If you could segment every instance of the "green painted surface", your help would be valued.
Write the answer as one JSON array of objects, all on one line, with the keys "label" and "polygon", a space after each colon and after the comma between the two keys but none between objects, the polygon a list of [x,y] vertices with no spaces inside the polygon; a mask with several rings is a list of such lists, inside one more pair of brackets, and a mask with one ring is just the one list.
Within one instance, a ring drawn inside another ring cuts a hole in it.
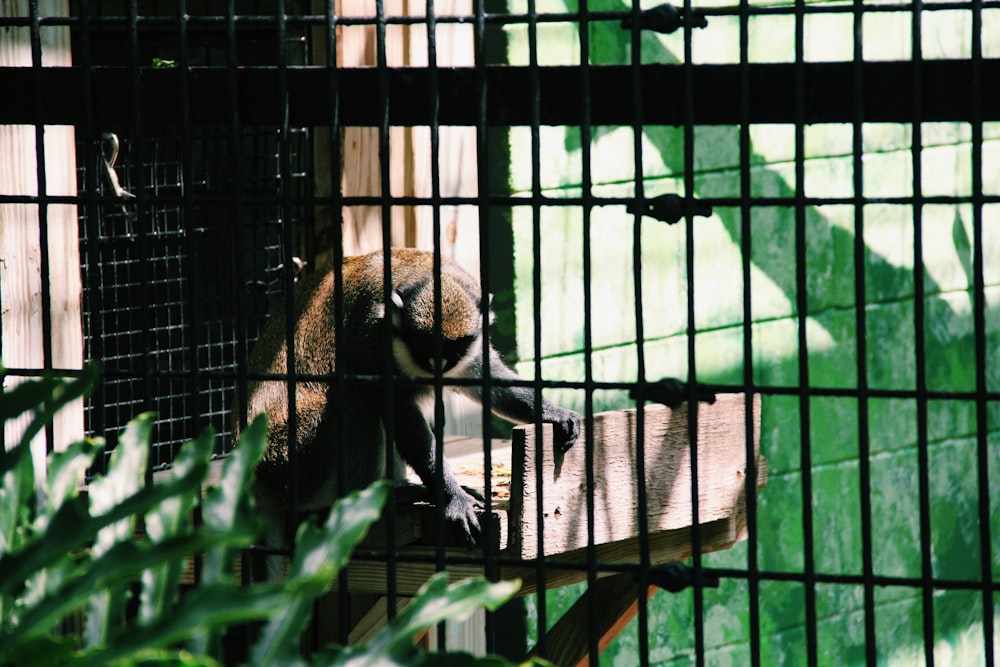
[{"label": "green painted surface", "polygon": [[[560,206],[560,200],[583,195],[580,128],[544,127],[539,131],[540,190],[532,193],[531,134],[525,127],[510,130],[513,194],[550,197],[552,206],[514,206],[518,372],[534,378],[537,358],[544,379],[634,381],[639,377],[637,335],[641,324],[646,377],[682,376],[689,372],[688,335],[694,335],[697,376],[705,382],[740,383],[745,375],[745,335],[752,335],[753,381],[764,387],[798,387],[802,354],[812,387],[912,391],[923,383],[933,392],[974,392],[980,372],[992,392],[1000,388],[1000,203],[982,207],[987,364],[977,368],[973,311],[973,210],[970,204],[874,202],[856,210],[852,126],[820,124],[802,130],[802,184],[796,184],[796,129],[787,125],[753,126],[749,134],[749,193],[753,197],[847,198],[802,210],[806,312],[798,313],[796,234],[799,213],[793,205],[756,205],[749,211],[750,330],[744,330],[742,209],[722,206],[694,223],[694,322],[687,318],[687,230],[646,219],[637,226],[622,204],[592,208],[587,225],[580,206]],[[936,577],[977,581],[981,576],[979,459],[988,461],[988,534],[994,579],[1000,580],[1000,405],[986,405],[986,432],[979,438],[975,400],[936,397],[925,404],[903,398],[766,396],[762,408],[762,452],[770,459],[770,481],[758,498],[758,564],[766,572],[802,573],[809,563],[818,573],[860,575],[863,571],[861,440],[867,438],[871,496],[872,564],[876,575],[919,578],[922,572],[919,446],[928,447],[929,565]],[[918,169],[922,196],[970,196],[973,188],[971,127],[961,123],[923,124],[918,135],[908,124],[864,124],[861,192],[870,199],[912,198]],[[934,656],[939,664],[984,665],[982,595],[974,591],[936,591],[925,601],[920,588],[893,586],[874,589],[875,650],[880,664],[907,665],[924,662],[923,607],[934,608]],[[806,587],[798,582],[763,580],[758,593],[762,661],[766,665],[803,665],[807,649]],[[817,652],[821,666],[865,663],[864,588],[855,584],[816,584]],[[728,579],[703,595],[706,660],[711,665],[749,664],[751,590],[745,581]],[[694,195],[701,197],[741,197],[739,127],[694,128]],[[594,196],[626,198],[636,196],[637,167],[632,127],[593,127],[589,168]],[[694,663],[693,596],[657,594],[648,606],[649,661],[656,666]],[[641,168],[644,194],[684,193],[684,129],[657,126],[643,128]],[[910,58],[911,17],[905,12],[871,12],[863,15],[864,56],[872,60]],[[924,12],[921,47],[924,58],[969,57],[970,11]],[[809,15],[804,26],[807,61],[849,60],[853,55],[853,18],[848,14]],[[794,18],[761,14],[750,19],[750,57],[761,62],[794,60]],[[709,29],[694,32],[694,62],[739,62],[739,24],[735,18],[712,16]],[[579,64],[579,27],[568,21],[538,24],[540,64]],[[590,23],[590,63],[629,63],[629,34],[609,20]],[[982,189],[986,195],[1000,195],[1000,123],[986,123],[982,148]],[[683,58],[683,37],[642,35],[642,62],[677,62]],[[634,621],[600,659],[603,665],[637,664],[640,632]],[[983,10],[983,55],[1000,58],[1000,9]],[[703,557],[708,566],[746,568],[749,548],[743,542],[729,551]],[[548,593],[549,623],[580,595],[579,585]],[[511,64],[528,63],[527,30],[509,26]],[[624,391],[601,391],[592,396],[597,411],[631,405]],[[583,410],[584,392],[567,390],[548,393],[553,400]],[[586,317],[584,234],[590,234],[590,318]],[[575,2],[537,0],[539,13],[576,11]],[[802,410],[808,410],[810,469],[802,468]],[[588,2],[590,11],[626,9],[622,1]],[[858,294],[865,319],[864,350],[858,348]],[[811,512],[814,550],[807,552],[803,520]],[[540,303],[532,293],[536,269],[542,286]],[[924,249],[918,263],[913,256],[917,233]],[[641,263],[635,263],[635,239],[641,239]],[[918,292],[922,297],[923,321],[915,313]],[[525,11],[526,2],[516,0],[510,10]],[[1000,601],[992,618],[1000,632]],[[583,353],[588,330],[593,354]],[[925,364],[917,367],[919,340]],[[868,431],[860,432],[864,407]],[[857,377],[861,360],[868,376]],[[865,284],[855,289],[859,269]]]}]

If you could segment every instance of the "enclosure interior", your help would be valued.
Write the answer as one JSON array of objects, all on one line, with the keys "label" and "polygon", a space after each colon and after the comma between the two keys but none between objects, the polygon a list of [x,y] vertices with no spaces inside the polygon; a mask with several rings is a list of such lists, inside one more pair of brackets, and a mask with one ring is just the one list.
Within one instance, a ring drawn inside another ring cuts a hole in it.
[{"label": "enclosure interior", "polygon": [[[726,552],[693,556],[694,571],[719,576],[720,586],[638,597],[638,618],[602,653],[601,663],[795,664],[995,664],[1000,624],[1000,373],[995,358],[1000,339],[1000,6],[993,0],[945,3],[701,3],[681,8],[706,18],[665,35],[633,25],[647,4],[513,0],[508,3],[439,3],[436,16],[406,1],[326,15],[321,3],[181,3],[72,3],[69,17],[37,21],[41,31],[70,28],[74,81],[112,97],[52,106],[43,75],[28,88],[28,112],[0,103],[0,122],[75,125],[85,358],[101,361],[104,380],[85,406],[86,432],[107,437],[109,453],[126,421],[145,410],[157,411],[153,467],[168,468],[176,448],[210,424],[219,435],[218,454],[231,450],[233,389],[247,380],[246,358],[269,311],[293,285],[297,258],[310,273],[344,252],[343,220],[375,220],[373,250],[396,242],[455,251],[457,234],[486,290],[494,293],[494,341],[514,368],[555,402],[586,414],[635,406],[629,390],[667,376],[703,383],[715,391],[761,394],[761,450],[770,460],[768,488],[747,487],[747,540]],[[339,171],[350,171],[347,127],[367,127],[375,151],[377,184],[345,194]],[[528,597],[527,644],[543,641],[547,628],[582,592],[572,586]],[[351,30],[369,30],[370,66],[331,68]],[[389,147],[426,142],[430,152],[406,163],[425,186],[397,183]],[[444,28],[469,45],[464,67],[429,67]],[[593,584],[601,573],[627,571],[647,586],[655,570],[640,558],[635,564],[575,563]],[[508,437],[506,428],[474,412],[469,428],[488,439]],[[467,188],[441,191],[456,161],[475,174]],[[690,208],[671,211],[664,196],[679,195]],[[486,648],[497,649],[496,624],[488,621]],[[398,44],[409,44],[409,60],[391,61]],[[391,226],[396,215],[413,216],[403,233]],[[466,130],[454,153],[439,147]],[[470,558],[441,551],[441,564]],[[0,204],[22,200],[0,191]]]}]

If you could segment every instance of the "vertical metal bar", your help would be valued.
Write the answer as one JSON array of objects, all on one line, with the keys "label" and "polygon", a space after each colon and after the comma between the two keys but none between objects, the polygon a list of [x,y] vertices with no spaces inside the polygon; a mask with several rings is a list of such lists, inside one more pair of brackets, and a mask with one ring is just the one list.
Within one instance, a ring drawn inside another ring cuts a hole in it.
[{"label": "vertical metal bar", "polygon": [[[232,221],[235,274],[231,279],[231,288],[236,296],[234,303],[236,386],[235,392],[239,398],[240,413],[231,417],[238,422],[231,425],[234,431],[238,428],[242,432],[247,424],[248,353],[247,294],[242,282],[246,273],[244,250],[245,245],[241,212],[242,198],[239,177],[242,154],[241,127],[238,100],[236,20],[235,0],[227,0],[225,22],[226,45],[225,50],[228,110],[229,150],[229,165],[231,176],[229,184],[230,212]],[[243,551],[241,579],[244,585],[251,581],[252,562],[249,551]],[[253,641],[251,629],[247,627],[242,633],[247,646]]]},{"label": "vertical metal bar", "polygon": [[[100,226],[99,221],[97,154],[95,140],[98,135],[94,116],[93,65],[89,3],[84,2],[79,5],[80,29],[78,35],[79,51],[81,59],[84,97],[85,121],[83,130],[84,162],[84,184],[86,195],[85,230],[80,234],[86,241],[86,297],[84,301],[85,341],[85,357],[102,361],[105,355],[104,348],[104,324],[101,315],[104,300],[99,268],[101,263],[100,245],[97,241]],[[98,390],[92,393],[89,399],[89,432],[94,433],[105,433],[107,429],[106,418],[105,392]],[[95,459],[94,470],[104,472],[105,456]]]},{"label": "vertical metal bar", "polygon": [[815,561],[815,548],[812,503],[812,477],[809,357],[807,330],[808,305],[807,282],[807,252],[805,196],[805,129],[804,20],[805,0],[795,0],[795,7],[795,161],[795,231],[797,331],[799,358],[798,363],[798,390],[800,417],[803,533],[807,663],[811,666],[817,665],[818,656]]},{"label": "vertical metal bar", "polygon": [[[439,83],[437,65],[436,20],[433,0],[427,0],[425,10],[428,34],[428,68],[431,91],[430,100],[431,196],[433,240],[433,295],[434,303],[433,350],[436,359],[443,359],[443,315],[440,190],[439,145]],[[433,376],[434,388],[434,437],[435,459],[438,463],[435,472],[434,502],[439,509],[438,514],[440,525],[445,525],[442,491],[444,487],[444,425],[445,421],[443,367],[435,363]],[[489,397],[488,326],[488,317],[483,313],[484,330],[482,334],[485,342],[482,349],[484,374],[482,418],[485,423],[488,416]],[[440,571],[446,570],[446,561],[444,531],[438,531],[435,548],[436,568]],[[437,626],[437,646],[446,647],[446,626],[442,623]],[[488,464],[489,447],[484,448],[484,478],[488,479],[491,471]],[[481,169],[485,161],[481,153],[477,153],[477,164]],[[487,546],[483,544],[484,553],[489,553]],[[488,215],[481,212],[480,220]],[[487,522],[488,510],[483,520]],[[489,531],[483,530],[482,535],[486,535]],[[483,496],[488,499],[488,492]]]},{"label": "vertical metal bar", "polygon": [[[383,0],[376,0],[376,60],[378,76],[379,124],[379,162],[382,226],[382,242],[384,255],[383,278],[383,297],[385,305],[391,303],[392,283],[391,249],[392,243],[392,224],[390,154],[389,95],[386,43],[386,14]],[[394,451],[395,435],[394,404],[395,395],[393,385],[395,370],[392,348],[392,332],[390,327],[384,327],[382,344],[383,356],[382,382],[384,407],[383,423],[385,436],[386,477],[391,479],[394,474]],[[391,496],[382,514],[387,522],[387,576],[388,618],[394,618],[397,612],[396,551],[395,529],[396,523],[395,499]]]},{"label": "vertical metal bar", "polygon": [[[536,415],[541,412],[542,352],[541,281],[542,260],[541,243],[541,213],[542,197],[541,192],[540,135],[541,113],[540,97],[541,92],[538,57],[538,14],[535,0],[528,0],[527,7],[530,93],[531,99],[531,186],[533,271],[532,278],[533,312],[534,380],[534,404]],[[544,540],[544,477],[541,465],[536,465],[535,492],[538,498],[535,520],[538,527],[537,546],[538,557],[535,564],[535,572],[538,583],[536,595],[537,607],[537,655],[544,658],[547,654],[546,560]],[[543,461],[543,439],[541,422],[535,422],[535,450],[533,454],[538,462]]]},{"label": "vertical metal bar", "polygon": [[[180,75],[179,89],[180,117],[180,145],[181,181],[183,197],[181,203],[181,227],[183,231],[182,247],[187,255],[189,271],[196,265],[195,260],[197,250],[197,225],[193,224],[194,208],[192,204],[192,137],[190,117],[189,75],[190,71],[190,44],[188,39],[187,0],[179,0],[176,11],[177,31],[179,46],[178,64]],[[197,299],[194,276],[183,274],[183,264],[180,277],[187,314],[187,343],[188,367],[185,379],[190,383],[184,393],[184,401],[192,436],[197,433],[201,413],[200,387],[201,381],[198,358],[199,315],[201,299]]]},{"label": "vertical metal bar", "polygon": [[922,97],[923,91],[921,71],[922,59],[921,33],[923,0],[914,0],[912,5],[911,42],[913,67],[912,92],[912,131],[911,158],[913,178],[913,223],[914,245],[913,251],[915,362],[917,405],[917,429],[921,570],[923,641],[926,666],[934,665],[934,600],[931,505],[929,475],[928,397],[927,393],[925,323],[925,272],[923,264],[922,211],[923,202],[922,181]]},{"label": "vertical metal bar", "polygon": [[[584,357],[585,379],[585,414],[592,415],[594,411],[593,400],[593,370],[592,269],[591,215],[593,206],[591,160],[591,143],[592,137],[590,111],[591,97],[589,53],[590,49],[590,20],[587,0],[580,0],[578,22],[581,98],[580,140],[581,148],[582,253],[584,300]],[[596,550],[595,525],[595,483],[593,427],[592,418],[585,421],[585,467],[587,544],[586,556],[588,589],[596,590],[598,565]],[[598,601],[594,595],[590,600],[587,611],[588,633],[588,653],[590,665],[597,666],[599,657],[599,614]],[[639,499],[639,520],[645,517],[645,503]],[[640,449],[638,459],[640,467],[642,458]]]},{"label": "vertical metal bar", "polygon": [[244,249],[245,245],[243,221],[241,215],[242,197],[239,177],[242,153],[242,130],[238,103],[239,93],[237,74],[238,67],[235,0],[227,0],[226,13],[226,41],[225,52],[228,108],[228,140],[229,166],[231,177],[229,182],[230,214],[232,221],[235,274],[232,278],[231,288],[236,296],[234,303],[236,382],[236,394],[243,398],[239,401],[240,413],[232,417],[238,421],[232,428],[246,429],[248,404],[246,399],[248,383],[247,373],[248,351],[247,294],[242,282],[246,273]]},{"label": "vertical metal bar", "polygon": [[[477,109],[476,144],[477,194],[479,214],[480,280],[482,299],[480,306],[483,326],[482,397],[482,431],[484,459],[484,521],[492,521],[492,397],[493,379],[490,372],[489,356],[491,347],[489,301],[492,254],[490,245],[492,210],[490,206],[490,193],[491,174],[489,166],[490,129],[487,122],[488,104],[488,87],[486,73],[487,57],[487,30],[485,1],[481,0],[475,4],[474,51],[474,67],[476,71]],[[436,53],[436,15],[428,25],[429,43],[435,45],[430,64],[433,78],[433,95],[435,107],[432,130],[432,154],[433,168],[437,170],[439,158],[438,127],[438,89]],[[499,546],[493,543],[493,531],[483,525],[483,553],[485,574],[492,579],[498,577],[497,552]],[[487,652],[496,652],[496,621],[492,612],[487,612],[484,627]],[[438,175],[431,178],[434,185],[435,238],[436,248],[440,238],[440,192]],[[430,19],[432,4],[429,0],[428,14]]]},{"label": "vertical metal bar", "polygon": [[979,537],[980,545],[980,581],[982,588],[984,651],[985,667],[993,667],[996,663],[994,617],[993,569],[990,500],[996,492],[991,493],[990,480],[989,406],[987,396],[987,344],[984,243],[983,238],[983,114],[982,102],[983,86],[982,61],[982,0],[972,0],[972,33],[971,56],[972,69],[971,110],[973,246],[973,308],[976,368],[976,415]]},{"label": "vertical metal bar", "polygon": [[[343,279],[344,256],[343,233],[342,148],[341,128],[339,118],[340,82],[337,58],[337,18],[334,0],[327,0],[325,4],[326,54],[327,85],[331,95],[331,105],[327,148],[330,166],[329,183],[331,195],[330,209],[334,228],[339,231],[333,234],[334,310],[335,337],[345,329],[345,303]],[[346,424],[349,417],[345,408],[348,379],[340,364],[335,361],[334,393],[335,417],[334,440],[333,444],[337,463],[337,497],[344,497],[348,491],[345,472],[347,463],[346,451],[347,445]],[[339,642],[343,645],[347,645],[351,628],[350,619],[350,598],[346,593],[337,596],[339,626],[337,630]],[[339,573],[339,591],[348,591],[348,579],[346,570]]]},{"label": "vertical metal bar", "polygon": [[859,489],[860,493],[865,642],[866,663],[874,666],[877,661],[876,606],[873,581],[874,577],[872,522],[871,456],[869,433],[869,405],[866,291],[866,269],[863,153],[864,105],[863,53],[862,31],[864,10],[864,0],[853,0],[853,83],[854,111],[852,141],[853,175],[854,238],[855,332],[858,394],[857,399],[859,456]]},{"label": "vertical metal bar", "polygon": [[[195,266],[197,225],[192,224],[194,209],[192,202],[192,136],[190,122],[190,98],[188,82],[190,71],[190,46],[187,29],[187,0],[178,0],[176,13],[179,53],[178,64],[180,72],[179,101],[181,109],[180,124],[180,154],[182,191],[181,212],[182,246],[188,258],[187,266],[190,270]],[[188,383],[186,389],[182,391],[191,436],[196,435],[201,415],[205,413],[200,409],[201,381],[198,357],[198,344],[200,300],[196,293],[194,276],[184,274],[182,269],[179,278],[183,282],[181,288],[186,307],[182,311],[182,316],[186,313],[188,367],[185,376],[178,384]],[[201,580],[202,554],[195,554],[193,559],[195,582]],[[200,506],[195,508],[195,521],[200,522]]]},{"label": "vertical metal bar", "polygon": [[[698,667],[705,667],[704,589],[701,584],[703,567],[702,558],[702,535],[700,523],[698,442],[697,401],[695,390],[697,381],[695,288],[694,217],[690,211],[685,211],[686,242],[685,247],[687,278],[686,310],[687,314],[688,400],[688,433],[691,465],[692,541],[693,611],[695,622],[695,643],[696,663]],[[683,27],[684,41],[684,196],[693,198],[695,191],[694,164],[695,120],[692,32],[693,28],[692,22],[686,20]],[[691,0],[684,0],[684,17],[693,16],[693,6]]]},{"label": "vertical metal bar", "polygon": [[[129,57],[128,72],[131,96],[131,118],[132,156],[135,169],[136,221],[135,226],[136,239],[135,248],[137,256],[145,259],[151,257],[151,250],[149,218],[152,214],[147,192],[146,171],[143,167],[146,163],[146,138],[141,109],[142,89],[141,61],[138,26],[138,0],[131,0],[128,5],[128,45]],[[152,319],[149,304],[155,303],[153,292],[151,262],[141,261],[139,269],[142,294],[140,315],[139,352],[141,356],[141,378],[142,410],[149,410],[154,408],[153,397],[158,395],[150,353],[152,349],[148,334],[152,326]],[[134,396],[136,372],[134,367],[126,370],[131,390]],[[145,482],[147,486],[152,485],[152,467],[147,467]],[[135,346],[130,350],[135,355]]]},{"label": "vertical metal bar", "polygon": [[291,179],[290,152],[289,94],[287,70],[287,56],[285,48],[287,33],[286,10],[284,0],[278,0],[276,5],[277,37],[276,47],[278,83],[282,123],[279,129],[278,154],[278,176],[282,242],[282,290],[285,304],[286,382],[288,401],[287,433],[289,506],[288,511],[290,526],[297,526],[300,518],[299,509],[300,504],[298,478],[297,407],[296,392],[299,381],[297,376],[295,346],[294,279],[294,265],[293,261],[295,236],[292,224],[290,183]]},{"label": "vertical metal bar", "polygon": [[757,524],[757,485],[758,471],[755,447],[754,382],[752,262],[752,200],[751,153],[753,149],[750,136],[749,0],[740,0],[739,9],[740,55],[740,137],[739,141],[740,177],[740,215],[741,223],[740,240],[742,260],[743,314],[743,378],[745,397],[745,431],[747,435],[745,445],[746,475],[744,489],[747,535],[747,562],[748,612],[751,667],[761,667],[760,604],[760,589]]},{"label": "vertical metal bar", "polygon": [[[44,370],[51,370],[53,366],[51,296],[51,285],[49,279],[51,275],[51,260],[48,240],[49,232],[48,216],[50,203],[46,172],[45,126],[40,120],[34,125],[35,133],[36,176],[38,197],[37,201],[39,230],[40,283],[43,362]],[[42,87],[42,56],[39,5],[38,0],[31,0],[29,4],[30,24],[30,44],[34,84],[33,89],[33,100],[36,116],[40,119],[42,115],[43,104]],[[54,445],[54,427],[51,422],[44,427],[46,452],[52,452]]]},{"label": "vertical metal bar", "polygon": [[[635,176],[634,195],[636,201],[641,202],[645,198],[642,148],[644,131],[643,108],[643,91],[641,75],[642,51],[642,34],[640,28],[640,2],[633,1],[631,7],[630,57],[632,65],[630,86],[631,90],[633,145],[633,168]],[[648,518],[645,512],[640,512],[638,518],[640,558],[637,586],[638,617],[638,648],[641,666],[650,663],[648,591],[650,584],[650,556]],[[636,381],[640,386],[646,382],[645,333],[643,314],[643,278],[642,245],[643,217],[638,211],[633,218],[633,262],[634,318],[636,330],[636,358],[637,370]],[[637,403],[636,440],[638,449],[636,474],[639,481],[637,499],[640,508],[647,508],[648,500],[645,485],[645,425],[644,414],[645,404],[640,391]]]}]

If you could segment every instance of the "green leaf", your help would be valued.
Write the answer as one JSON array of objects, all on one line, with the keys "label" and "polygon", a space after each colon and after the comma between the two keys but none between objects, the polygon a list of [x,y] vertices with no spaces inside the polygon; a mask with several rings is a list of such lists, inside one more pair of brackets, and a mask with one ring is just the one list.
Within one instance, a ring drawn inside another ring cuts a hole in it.
[{"label": "green leaf", "polygon": [[34,470],[30,448],[27,444],[22,444],[7,453],[7,466],[0,479],[0,563],[4,554],[13,552],[20,548],[19,534],[29,525],[32,511],[35,506]]},{"label": "green leaf", "polygon": [[[254,470],[267,446],[267,420],[265,415],[259,415],[242,434],[237,448],[225,461],[220,485],[212,487],[205,492],[202,511],[203,521],[206,526],[218,532],[241,530],[252,535],[252,540],[259,536],[262,526],[259,516],[254,512],[249,491],[252,485]],[[209,582],[219,579],[230,558],[230,550],[212,549],[206,557],[202,580]]]},{"label": "green leaf", "polygon": [[[164,613],[177,594],[184,560],[163,561],[156,567],[143,571],[140,598],[139,619],[141,623],[147,623]],[[191,513],[198,499],[198,494],[194,492],[168,497],[145,515],[146,534],[154,544],[168,539],[191,531]],[[205,429],[196,440],[185,443],[176,454],[172,467],[173,475],[184,477],[189,476],[199,479],[199,486],[206,477],[213,446],[214,434],[210,429]]]},{"label": "green leaf", "polygon": [[[216,532],[233,535],[245,535],[245,541],[232,541],[214,546],[205,554],[200,580],[206,584],[227,581],[231,582],[230,565],[237,549],[248,546],[260,536],[263,526],[260,517],[254,510],[250,490],[252,486],[255,467],[267,446],[267,420],[265,415],[259,415],[242,434],[238,446],[225,460],[220,485],[205,490],[202,508],[202,517],[205,527]],[[197,653],[214,652],[221,638],[210,632],[206,632],[193,638],[187,648]]]},{"label": "green leaf", "polygon": [[0,595],[8,594],[19,588],[30,574],[40,568],[47,567],[61,557],[79,548],[94,537],[102,528],[137,515],[145,514],[150,508],[165,499],[178,494],[197,492],[201,482],[199,478],[193,475],[174,478],[161,484],[141,490],[113,507],[101,516],[91,517],[79,502],[65,503],[53,517],[43,539],[33,541],[19,552],[0,556]]},{"label": "green leaf", "polygon": [[[91,514],[98,515],[106,512],[137,492],[142,486],[148,458],[154,415],[148,412],[140,415],[129,422],[121,435],[117,446],[111,455],[108,473],[91,484],[88,495],[90,500]],[[84,634],[88,646],[100,645],[106,642],[113,624],[123,615],[126,598],[124,589],[95,592],[91,597]],[[116,544],[132,539],[135,529],[135,514],[130,514],[99,529],[92,550],[96,558],[111,550]]]},{"label": "green leaf", "polygon": [[297,533],[295,551],[286,584],[286,604],[279,614],[275,615],[264,629],[252,652],[253,664],[263,665],[291,663],[297,654],[300,639],[310,617],[314,600],[329,589],[335,577],[347,563],[356,545],[363,539],[371,525],[378,519],[389,492],[389,483],[383,480],[375,483],[364,490],[352,493],[335,503],[324,526],[320,527],[309,521],[304,522]]},{"label": "green leaf", "polygon": [[226,584],[211,585],[202,585],[185,595],[180,604],[168,614],[163,615],[147,626],[135,628],[116,637],[113,643],[91,652],[73,664],[77,667],[101,666],[120,660],[126,660],[148,649],[170,646],[203,632],[231,626],[235,624],[264,619],[279,613],[288,600],[281,586],[276,584],[260,584],[250,587],[237,587]]},{"label": "green leaf", "polygon": [[63,380],[51,376],[33,380],[23,381],[10,388],[5,387],[2,395],[3,399],[0,403],[0,420],[6,421],[17,417],[26,412],[36,410],[46,402],[50,401],[56,386]]},{"label": "green leaf", "polygon": [[34,638],[16,647],[5,645],[0,647],[0,662],[5,665],[59,665],[70,664],[72,652],[75,648],[76,641],[73,637],[61,638],[50,635]]},{"label": "green leaf", "polygon": [[[67,380],[49,375],[37,380],[20,383],[10,391],[3,394],[5,400],[0,402],[0,417],[4,421],[29,410],[34,410],[35,416],[25,429],[21,439],[22,443],[30,442],[52,419],[57,412],[68,404],[89,393],[95,385],[100,375],[99,367],[93,363],[87,363],[78,378]],[[7,404],[8,396],[11,402]]]},{"label": "green leaf", "polygon": [[[142,570],[152,567],[159,563],[183,559],[213,543],[227,539],[229,536],[203,532],[195,535],[187,535],[169,539],[157,544],[123,542],[115,545],[106,553],[92,562],[82,563],[78,570],[78,576],[22,617],[20,624],[5,635],[3,644],[13,646],[19,642],[45,631],[49,623],[86,604],[95,592],[105,592],[115,594],[126,591]],[[110,643],[119,644],[122,635],[132,635],[135,631],[130,629],[115,637],[114,630],[121,630],[121,623],[112,624],[109,619],[108,628],[101,628],[105,641],[89,645],[100,646]],[[167,619],[176,616],[175,611],[161,616]],[[219,588],[236,588],[229,586],[220,586]]]},{"label": "green leaf", "polygon": [[363,656],[358,656],[350,665],[406,664],[419,653],[414,644],[414,637],[433,625],[448,620],[463,620],[482,606],[491,611],[498,608],[513,596],[520,587],[520,581],[504,581],[492,583],[482,578],[467,579],[449,586],[447,572],[439,572],[430,578],[421,588],[414,600],[366,645]]},{"label": "green leaf", "polygon": [[[150,443],[150,437],[155,417],[153,413],[148,412],[139,415],[128,423],[120,438],[117,446],[111,455],[108,472],[104,477],[94,480],[90,485],[88,493],[92,516],[103,514],[142,488],[146,468]],[[114,543],[131,538],[134,531],[134,517],[130,515],[100,531],[93,549],[97,555],[110,548]]]},{"label": "green leaf", "polygon": [[79,495],[80,487],[84,480],[87,468],[92,464],[96,454],[103,450],[103,442],[90,439],[70,444],[64,451],[55,452],[50,455],[48,465],[46,499],[45,506],[35,525],[35,531],[39,533],[43,532],[49,521],[66,501]]}]

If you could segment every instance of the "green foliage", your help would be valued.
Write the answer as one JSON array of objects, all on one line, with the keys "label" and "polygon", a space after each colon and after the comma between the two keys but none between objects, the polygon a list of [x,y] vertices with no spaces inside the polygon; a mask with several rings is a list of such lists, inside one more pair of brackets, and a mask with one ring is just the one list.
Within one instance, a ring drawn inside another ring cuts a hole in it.
[{"label": "green foliage", "polygon": [[[111,457],[107,475],[93,480],[81,494],[84,473],[104,447],[100,439],[86,439],[48,457],[45,479],[36,479],[29,443],[63,406],[85,395],[97,381],[97,367],[89,366],[76,380],[48,377],[22,383],[0,396],[0,415],[5,421],[29,412],[31,419],[20,444],[0,454],[0,665],[42,664],[211,666],[221,664],[221,637],[230,626],[256,621],[265,622],[250,656],[255,665],[415,665],[498,666],[511,664],[501,659],[425,653],[414,646],[414,638],[435,623],[466,616],[479,607],[495,609],[517,591],[517,582],[489,583],[479,578],[448,586],[446,574],[432,578],[410,605],[365,647],[332,647],[304,657],[301,639],[309,624],[315,600],[328,591],[356,547],[379,516],[389,492],[383,481],[337,502],[325,523],[305,522],[298,531],[293,559],[286,582],[237,586],[231,566],[236,556],[259,537],[262,528],[249,493],[253,471],[267,444],[266,419],[258,416],[244,432],[236,450],[225,460],[221,483],[204,490],[215,437],[209,429],[179,450],[169,479],[148,487],[143,484],[154,417],[143,413],[128,425]],[[202,566],[198,584],[181,593],[180,579],[185,560],[200,554]],[[67,620],[86,618],[81,632],[66,632]],[[200,505],[202,521],[196,526],[190,515]]]}]

